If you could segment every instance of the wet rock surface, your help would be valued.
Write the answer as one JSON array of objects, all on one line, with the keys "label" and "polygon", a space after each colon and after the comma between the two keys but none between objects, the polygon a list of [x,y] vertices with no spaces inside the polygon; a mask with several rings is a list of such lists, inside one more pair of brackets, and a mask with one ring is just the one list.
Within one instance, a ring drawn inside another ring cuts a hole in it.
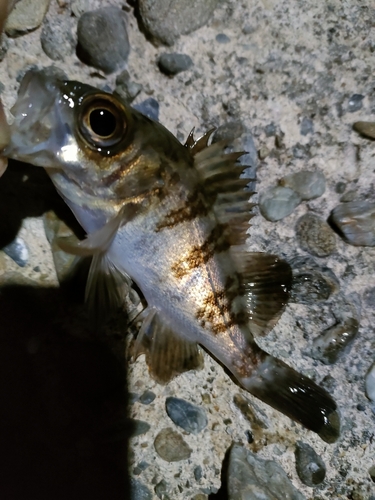
[{"label": "wet rock surface", "polygon": [[119,69],[123,69],[127,61],[129,55],[130,47],[128,39],[125,14],[121,9],[114,7],[108,7],[84,13],[79,19],[78,23],[77,34],[81,56],[85,62],[107,73],[111,73]]},{"label": "wet rock surface", "polygon": [[316,215],[311,213],[307,213],[301,217],[297,222],[296,229],[296,234],[300,247],[311,254],[320,257],[325,257],[333,253],[336,249],[336,240],[335,235],[328,224],[322,219]]}]

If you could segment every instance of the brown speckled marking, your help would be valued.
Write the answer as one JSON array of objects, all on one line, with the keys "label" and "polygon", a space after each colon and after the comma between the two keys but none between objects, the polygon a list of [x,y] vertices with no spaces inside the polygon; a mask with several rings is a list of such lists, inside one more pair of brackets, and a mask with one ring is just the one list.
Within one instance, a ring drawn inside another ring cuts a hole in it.
[{"label": "brown speckled marking", "polygon": [[183,277],[192,270],[197,268],[206,263],[213,257],[215,253],[219,253],[228,250],[231,244],[227,241],[226,234],[227,225],[218,224],[211,232],[206,240],[202,245],[193,247],[187,256],[178,260],[171,266],[171,270],[174,276],[179,279]]},{"label": "brown speckled marking", "polygon": [[196,188],[193,193],[189,195],[187,199],[181,207],[170,211],[156,227],[156,232],[158,232],[165,228],[172,228],[177,225],[187,221],[192,220],[200,216],[206,216],[212,204],[207,203],[207,197],[202,193],[201,188]]}]

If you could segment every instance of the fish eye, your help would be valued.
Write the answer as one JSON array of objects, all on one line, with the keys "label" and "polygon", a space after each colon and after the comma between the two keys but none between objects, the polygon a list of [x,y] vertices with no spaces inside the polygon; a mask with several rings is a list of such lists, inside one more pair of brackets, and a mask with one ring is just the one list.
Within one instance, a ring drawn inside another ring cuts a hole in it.
[{"label": "fish eye", "polygon": [[82,138],[90,147],[100,151],[104,148],[107,155],[110,151],[107,149],[115,146],[121,142],[125,136],[127,130],[126,117],[125,112],[121,105],[111,95],[104,95],[98,96],[90,95],[83,100],[78,111],[78,130]]}]

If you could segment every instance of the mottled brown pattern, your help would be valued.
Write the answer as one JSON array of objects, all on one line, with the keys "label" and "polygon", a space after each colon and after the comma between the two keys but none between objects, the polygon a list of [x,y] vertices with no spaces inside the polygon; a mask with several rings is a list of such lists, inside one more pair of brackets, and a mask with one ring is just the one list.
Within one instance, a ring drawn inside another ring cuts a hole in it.
[{"label": "mottled brown pattern", "polygon": [[205,242],[201,245],[194,246],[186,257],[180,259],[172,265],[171,270],[174,276],[179,279],[183,277],[192,270],[197,268],[206,263],[213,257],[215,253],[219,253],[227,250],[230,246],[226,234],[227,226],[225,225],[218,224],[211,232]]},{"label": "mottled brown pattern", "polygon": [[158,232],[165,228],[170,228],[187,221],[192,220],[198,217],[207,215],[211,205],[208,203],[206,198],[200,188],[196,188],[192,194],[186,200],[181,207],[170,211],[158,225],[157,224],[156,232]]}]

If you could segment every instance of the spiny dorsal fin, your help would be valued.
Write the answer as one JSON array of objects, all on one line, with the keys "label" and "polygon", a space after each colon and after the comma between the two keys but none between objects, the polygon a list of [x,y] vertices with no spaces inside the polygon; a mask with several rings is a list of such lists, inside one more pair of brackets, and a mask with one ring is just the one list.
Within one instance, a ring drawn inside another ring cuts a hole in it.
[{"label": "spiny dorsal fin", "polygon": [[203,356],[197,344],[186,340],[174,332],[172,328],[169,326],[167,318],[164,318],[160,312],[153,308],[151,308],[143,312],[147,314],[137,337],[134,349],[134,357],[136,358],[142,354],[146,354],[146,360],[151,376],[158,382],[164,384],[168,382],[176,376],[181,374],[186,371],[202,368],[203,364]]},{"label": "spiny dorsal fin", "polygon": [[237,270],[240,274],[240,279],[242,287],[245,293],[249,316],[249,326],[251,331],[254,336],[261,336],[265,335],[274,327],[281,315],[287,303],[292,282],[292,274],[291,269],[288,263],[274,255],[264,253],[248,252],[245,247],[237,246],[231,247],[231,254]]},{"label": "spiny dorsal fin", "polygon": [[253,193],[246,189],[249,183],[255,179],[241,176],[246,168],[236,162],[246,152],[239,152],[225,153],[226,141],[221,141],[208,145],[208,141],[215,129],[211,129],[198,139],[194,139],[194,128],[184,145],[190,149],[195,161],[195,167],[201,176],[207,198],[212,200],[214,211],[219,223],[225,225],[228,229],[229,244],[245,244],[250,219],[254,215],[249,212],[255,204],[249,203],[249,199]]}]

